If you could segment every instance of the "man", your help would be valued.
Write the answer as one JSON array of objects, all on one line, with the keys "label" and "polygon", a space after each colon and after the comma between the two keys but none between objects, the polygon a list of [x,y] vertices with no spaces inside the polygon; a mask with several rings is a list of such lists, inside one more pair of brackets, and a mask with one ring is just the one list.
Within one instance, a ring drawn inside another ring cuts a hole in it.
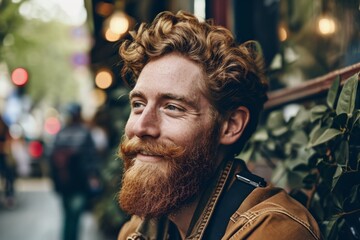
[{"label": "man", "polygon": [[199,21],[191,14],[180,12],[175,15],[166,11],[158,15],[151,25],[141,25],[136,33],[132,34],[133,40],[125,41],[119,50],[124,61],[123,76],[131,76],[133,88],[129,95],[131,107],[131,111],[120,148],[120,154],[125,164],[125,172],[119,197],[120,206],[134,217],[120,230],[119,239],[301,239],[319,239],[320,234],[316,222],[302,205],[290,198],[283,190],[267,186],[262,180],[248,171],[243,161],[234,158],[256,128],[260,112],[266,99],[267,88],[254,43],[237,46],[230,32],[224,28]]}]

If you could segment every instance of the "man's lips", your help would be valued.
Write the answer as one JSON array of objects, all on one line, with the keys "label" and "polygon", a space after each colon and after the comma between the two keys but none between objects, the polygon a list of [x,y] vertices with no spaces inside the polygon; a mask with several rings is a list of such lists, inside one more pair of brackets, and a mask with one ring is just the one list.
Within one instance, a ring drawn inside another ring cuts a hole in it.
[{"label": "man's lips", "polygon": [[138,154],[150,156],[162,156],[159,154],[155,154],[157,153],[150,152],[143,150],[142,150],[138,152]]},{"label": "man's lips", "polygon": [[141,150],[143,151],[138,151],[135,158],[140,161],[145,162],[158,162],[162,160],[163,158],[163,156],[159,154],[154,153],[145,151]]}]

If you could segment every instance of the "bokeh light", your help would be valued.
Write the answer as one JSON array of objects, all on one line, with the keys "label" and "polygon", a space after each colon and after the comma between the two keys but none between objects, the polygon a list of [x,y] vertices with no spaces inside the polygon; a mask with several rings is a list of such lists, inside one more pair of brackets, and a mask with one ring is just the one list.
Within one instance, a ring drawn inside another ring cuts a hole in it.
[{"label": "bokeh light", "polygon": [[43,144],[41,142],[37,141],[31,141],[28,146],[28,150],[31,157],[36,158],[38,158],[42,156],[43,152]]},{"label": "bokeh light", "polygon": [[14,69],[11,75],[12,82],[17,86],[23,86],[27,83],[28,79],[28,73],[26,69],[22,68],[17,68],[15,69]]},{"label": "bokeh light", "polygon": [[100,15],[106,17],[110,15],[113,11],[114,5],[110,3],[102,2],[100,2],[96,4],[95,8],[95,12]]},{"label": "bokeh light", "polygon": [[106,102],[107,98],[107,94],[103,91],[105,90],[98,89],[94,89],[93,94],[93,95],[96,100],[96,106],[99,107],[103,105]]},{"label": "bokeh light", "polygon": [[45,120],[44,128],[45,132],[51,135],[55,135],[59,132],[61,128],[61,124],[59,119],[55,117],[50,117]]},{"label": "bokeh light", "polygon": [[282,42],[286,41],[288,37],[288,36],[287,32],[285,28],[281,26],[281,28],[280,26],[278,32],[279,36],[279,40]]},{"label": "bokeh light", "polygon": [[335,22],[332,18],[327,17],[323,17],[319,19],[318,26],[320,33],[324,35],[329,35],[334,33],[336,29]]},{"label": "bokeh light", "polygon": [[102,89],[106,89],[110,87],[112,85],[113,79],[112,73],[107,69],[102,69],[98,71],[95,77],[95,83],[98,88]]},{"label": "bokeh light", "polygon": [[129,21],[127,17],[124,13],[120,12],[115,12],[110,18],[109,27],[112,33],[119,34],[121,35],[127,32],[129,28]]},{"label": "bokeh light", "polygon": [[119,34],[115,34],[117,33],[112,32],[110,28],[109,28],[107,29],[106,30],[104,36],[107,41],[112,42],[118,41],[121,37],[121,35]]}]

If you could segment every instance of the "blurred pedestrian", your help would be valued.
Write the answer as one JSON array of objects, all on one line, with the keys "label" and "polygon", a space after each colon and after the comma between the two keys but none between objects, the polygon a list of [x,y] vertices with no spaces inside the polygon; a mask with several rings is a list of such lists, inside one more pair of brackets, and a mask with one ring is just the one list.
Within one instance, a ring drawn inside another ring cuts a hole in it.
[{"label": "blurred pedestrian", "polygon": [[10,163],[10,138],[11,140],[8,126],[6,124],[0,116],[0,177],[4,180],[0,182],[4,182],[4,205],[9,208],[13,207],[14,205],[14,170],[11,164]]},{"label": "blurred pedestrian", "polygon": [[100,188],[98,174],[98,161],[97,152],[89,128],[83,122],[81,115],[81,105],[73,103],[68,105],[66,109],[67,121],[65,125],[56,136],[50,155],[50,161],[51,171],[56,191],[59,193],[62,198],[64,216],[63,235],[63,240],[74,240],[78,239],[79,226],[81,214],[86,210],[90,194]]},{"label": "blurred pedestrian", "polygon": [[11,155],[16,166],[16,176],[19,177],[27,177],[31,176],[32,172],[31,165],[31,160],[29,152],[27,148],[27,145],[25,137],[22,133],[16,135],[12,134],[11,143]]}]

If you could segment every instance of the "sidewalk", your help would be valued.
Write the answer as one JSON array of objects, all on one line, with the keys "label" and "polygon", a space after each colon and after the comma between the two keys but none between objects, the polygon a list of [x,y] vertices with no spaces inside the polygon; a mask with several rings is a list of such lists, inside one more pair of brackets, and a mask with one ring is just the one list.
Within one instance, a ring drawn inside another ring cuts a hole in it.
[{"label": "sidewalk", "polygon": [[[16,202],[14,208],[10,209],[7,209],[0,205],[0,240],[18,240],[22,239],[31,240],[60,240],[61,227],[62,221],[62,216],[60,200],[56,194],[52,191],[51,182],[47,179],[21,179],[16,181],[15,190],[16,188]],[[99,231],[96,221],[91,213],[85,213],[81,219],[80,240],[108,240]]]}]

